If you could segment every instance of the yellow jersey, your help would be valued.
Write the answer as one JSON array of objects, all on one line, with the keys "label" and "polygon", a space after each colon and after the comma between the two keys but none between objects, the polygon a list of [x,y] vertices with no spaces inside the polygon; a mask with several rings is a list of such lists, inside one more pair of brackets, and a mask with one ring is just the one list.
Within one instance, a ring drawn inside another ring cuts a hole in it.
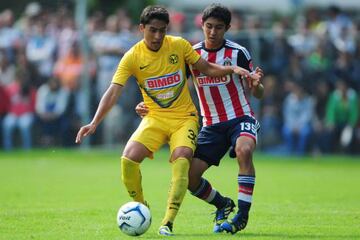
[{"label": "yellow jersey", "polygon": [[196,115],[196,109],[192,101],[187,84],[187,79],[185,65],[195,63],[200,59],[200,55],[193,49],[189,42],[182,38],[166,35],[164,38],[161,48],[156,52],[148,49],[143,39],[135,45],[123,56],[113,77],[112,82],[124,86],[128,80],[130,76],[134,76],[141,91],[145,103],[149,109],[149,115],[155,115],[165,117],[186,117],[190,115]]}]

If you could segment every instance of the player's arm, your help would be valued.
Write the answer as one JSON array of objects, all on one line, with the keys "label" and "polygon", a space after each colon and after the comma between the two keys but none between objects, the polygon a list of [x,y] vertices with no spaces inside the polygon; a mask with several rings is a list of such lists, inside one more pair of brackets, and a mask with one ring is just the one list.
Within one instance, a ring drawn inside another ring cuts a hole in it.
[{"label": "player's arm", "polygon": [[228,75],[234,73],[244,77],[251,77],[249,71],[245,69],[238,66],[224,66],[212,63],[209,62],[202,58],[200,58],[197,62],[193,64],[194,67],[202,73],[208,76],[215,77]]},{"label": "player's arm", "polygon": [[251,92],[253,96],[259,99],[260,99],[263,97],[264,91],[264,87],[262,83],[261,84],[261,79],[264,75],[263,71],[260,67],[256,67],[255,71],[252,73],[250,74],[256,74],[260,77],[258,78],[254,78],[248,79],[249,88],[251,89]]},{"label": "player's arm", "polygon": [[85,137],[94,133],[97,127],[103,119],[107,113],[113,106],[117,101],[121,93],[123,86],[118,84],[112,83],[102,97],[99,104],[96,112],[91,122],[85,126],[81,127],[77,134],[76,141],[76,143],[81,143],[82,139]]}]

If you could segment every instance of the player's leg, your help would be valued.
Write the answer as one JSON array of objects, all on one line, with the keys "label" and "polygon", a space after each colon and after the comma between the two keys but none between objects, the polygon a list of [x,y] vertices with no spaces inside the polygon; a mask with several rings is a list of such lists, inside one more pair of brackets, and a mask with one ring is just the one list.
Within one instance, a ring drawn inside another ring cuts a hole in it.
[{"label": "player's leg", "polygon": [[138,142],[133,141],[129,141],[126,145],[123,155],[121,158],[122,180],[127,189],[130,196],[133,200],[138,202],[145,203],[142,187],[141,183],[142,179],[140,167],[140,164],[144,158],[150,156],[151,152],[142,144]]},{"label": "player's leg", "polygon": [[165,136],[160,129],[156,129],[158,125],[156,119],[148,117],[143,119],[138,128],[131,137],[125,147],[121,160],[122,181],[126,187],[129,194],[133,199],[135,201],[145,203],[141,182],[142,180],[140,165],[144,158],[148,157],[152,158],[152,153],[158,149],[162,145],[165,140]]},{"label": "player's leg", "polygon": [[229,220],[221,225],[221,228],[227,232],[235,233],[245,228],[247,224],[252,201],[252,197],[255,183],[255,170],[252,158],[253,158],[253,153],[256,147],[257,134],[259,127],[259,123],[255,119],[246,117],[247,118],[243,118],[234,130],[234,137],[239,136],[236,138],[234,151],[235,151],[239,166],[239,170],[237,179],[238,185],[238,211],[232,220]]},{"label": "player's leg", "polygon": [[219,191],[212,187],[209,181],[202,177],[203,173],[212,165],[218,166],[220,160],[226,152],[229,146],[226,142],[226,128],[224,125],[219,131],[219,127],[209,126],[211,127],[203,127],[199,134],[198,140],[198,144],[189,172],[189,189],[192,195],[208,203],[213,205],[217,208],[215,218],[214,232],[221,232],[220,225],[225,221],[233,210],[235,206],[234,202],[229,198],[222,196]]},{"label": "player's leg", "polygon": [[168,198],[168,200],[166,212],[162,222],[162,225],[159,230],[159,234],[164,235],[173,235],[172,230],[173,224],[187,190],[189,182],[189,172],[190,164],[196,144],[196,140],[198,129],[197,117],[193,119],[170,122],[174,125],[174,131],[170,133],[170,140],[169,142],[171,155],[170,160],[172,171],[172,175]]}]

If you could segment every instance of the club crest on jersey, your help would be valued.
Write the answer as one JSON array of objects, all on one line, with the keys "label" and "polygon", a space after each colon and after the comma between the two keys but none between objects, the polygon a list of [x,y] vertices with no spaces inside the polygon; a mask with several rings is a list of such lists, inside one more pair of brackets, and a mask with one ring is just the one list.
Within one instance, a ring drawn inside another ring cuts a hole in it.
[{"label": "club crest on jersey", "polygon": [[169,60],[170,64],[177,64],[178,62],[178,55],[174,54],[172,54],[169,56]]},{"label": "club crest on jersey", "polygon": [[196,77],[196,80],[199,87],[208,86],[212,86],[225,85],[230,82],[231,78],[231,75],[228,75],[220,77],[200,76]]},{"label": "club crest on jersey", "polygon": [[162,76],[151,78],[145,80],[145,88],[149,90],[158,90],[167,88],[175,86],[181,83],[182,82],[182,78],[180,73],[178,71],[173,73]]},{"label": "club crest on jersey", "polygon": [[230,58],[228,57],[227,56],[224,60],[223,65],[226,66],[231,66],[232,64],[232,62]]}]

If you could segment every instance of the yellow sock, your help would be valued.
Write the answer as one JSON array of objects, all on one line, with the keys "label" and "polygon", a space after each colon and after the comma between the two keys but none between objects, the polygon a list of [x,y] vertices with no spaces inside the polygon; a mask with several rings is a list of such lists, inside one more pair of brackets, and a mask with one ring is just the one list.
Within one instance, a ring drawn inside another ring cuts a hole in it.
[{"label": "yellow sock", "polygon": [[121,162],[122,180],[123,182],[126,187],[129,194],[133,199],[133,200],[138,202],[145,203],[141,184],[142,178],[140,168],[140,163],[138,163],[126,157],[122,156],[121,158]]},{"label": "yellow sock", "polygon": [[188,173],[190,165],[189,160],[185,158],[181,157],[176,159],[176,160],[172,162],[172,176],[170,188],[168,198],[167,208],[165,216],[162,222],[162,226],[168,222],[173,223],[185,195],[187,191],[188,185]]}]

